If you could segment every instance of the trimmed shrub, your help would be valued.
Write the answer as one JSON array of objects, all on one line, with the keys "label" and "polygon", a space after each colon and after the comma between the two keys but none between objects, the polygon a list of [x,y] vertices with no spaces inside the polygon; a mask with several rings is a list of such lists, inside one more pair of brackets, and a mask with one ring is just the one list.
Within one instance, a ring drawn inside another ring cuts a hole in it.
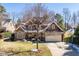
[{"label": "trimmed shrub", "polygon": [[64,38],[64,42],[68,42],[67,43],[71,42],[72,37],[73,36]]},{"label": "trimmed shrub", "polygon": [[5,37],[10,37],[12,33],[10,32],[5,32],[3,33],[3,37],[7,38]]}]

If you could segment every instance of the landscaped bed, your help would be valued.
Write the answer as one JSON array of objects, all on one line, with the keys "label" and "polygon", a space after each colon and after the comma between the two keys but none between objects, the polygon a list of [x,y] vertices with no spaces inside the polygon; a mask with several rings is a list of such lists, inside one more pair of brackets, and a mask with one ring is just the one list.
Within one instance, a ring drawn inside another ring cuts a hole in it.
[{"label": "landscaped bed", "polygon": [[50,50],[44,45],[40,43],[39,46],[39,51],[37,52],[32,52],[31,50],[36,48],[36,47],[35,43],[29,42],[4,42],[3,40],[1,41],[0,42],[0,52],[4,52],[5,55],[9,55],[22,56],[51,56]]}]

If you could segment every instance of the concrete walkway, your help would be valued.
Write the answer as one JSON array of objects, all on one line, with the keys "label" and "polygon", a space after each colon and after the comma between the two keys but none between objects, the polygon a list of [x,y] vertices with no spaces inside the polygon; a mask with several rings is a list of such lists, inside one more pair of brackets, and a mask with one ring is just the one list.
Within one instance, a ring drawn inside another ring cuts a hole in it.
[{"label": "concrete walkway", "polygon": [[70,45],[66,45],[63,43],[46,43],[47,46],[50,50],[53,56],[79,56],[79,53],[74,50],[73,49],[68,46]]}]

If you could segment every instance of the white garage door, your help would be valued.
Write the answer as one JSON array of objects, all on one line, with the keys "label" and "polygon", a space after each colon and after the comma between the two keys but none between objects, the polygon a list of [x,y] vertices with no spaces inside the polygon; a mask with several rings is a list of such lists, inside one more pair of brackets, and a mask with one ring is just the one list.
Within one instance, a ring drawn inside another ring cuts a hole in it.
[{"label": "white garage door", "polygon": [[61,41],[62,38],[61,35],[52,35],[50,36],[46,36],[46,41]]}]

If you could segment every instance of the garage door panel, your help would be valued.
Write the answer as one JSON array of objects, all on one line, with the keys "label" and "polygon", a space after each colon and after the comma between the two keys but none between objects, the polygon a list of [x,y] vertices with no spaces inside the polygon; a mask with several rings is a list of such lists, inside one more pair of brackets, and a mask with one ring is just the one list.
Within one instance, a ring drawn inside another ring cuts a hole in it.
[{"label": "garage door panel", "polygon": [[52,35],[50,36],[46,36],[46,41],[61,41],[61,35]]}]

